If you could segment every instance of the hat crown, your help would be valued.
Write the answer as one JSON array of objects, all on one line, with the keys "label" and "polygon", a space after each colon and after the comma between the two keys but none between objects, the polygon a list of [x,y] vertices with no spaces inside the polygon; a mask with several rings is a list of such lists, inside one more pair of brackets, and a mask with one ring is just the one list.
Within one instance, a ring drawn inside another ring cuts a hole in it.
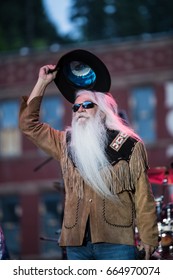
[{"label": "hat crown", "polygon": [[73,83],[73,85],[81,88],[85,88],[89,86],[93,85],[96,79],[96,75],[92,68],[88,65],[84,63],[81,61],[72,61],[71,63],[65,64],[63,70],[65,75],[67,79],[68,80]]}]

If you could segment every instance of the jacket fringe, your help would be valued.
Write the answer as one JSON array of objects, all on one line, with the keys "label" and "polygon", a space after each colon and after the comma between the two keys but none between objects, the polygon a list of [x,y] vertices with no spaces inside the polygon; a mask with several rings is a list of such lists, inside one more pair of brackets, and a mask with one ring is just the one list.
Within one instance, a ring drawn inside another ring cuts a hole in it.
[{"label": "jacket fringe", "polygon": [[111,171],[112,179],[112,185],[110,191],[115,195],[120,193],[124,191],[133,191],[133,188],[131,184],[130,183],[130,174],[129,165],[127,161],[120,160],[114,167],[113,167]]},{"label": "jacket fringe", "polygon": [[134,147],[130,160],[129,165],[131,176],[131,180],[132,184],[136,185],[136,183],[140,176],[142,172],[145,172],[148,168],[148,160],[146,150],[142,142],[137,142],[135,146]]},{"label": "jacket fringe", "polygon": [[[140,176],[141,172],[145,171],[148,167],[146,151],[144,146],[142,142],[137,142],[134,147],[129,161],[121,160],[110,169],[111,175],[111,179],[112,183],[110,187],[110,190],[113,195],[116,195],[124,191],[128,191],[132,192],[135,190],[135,186],[137,181]],[[63,155],[61,159],[61,163],[62,171],[64,182],[66,193],[67,196],[74,192],[79,198],[83,198],[84,192],[84,181],[80,175],[79,171],[75,167],[73,163],[68,156],[66,142],[64,138],[63,145]]]},{"label": "jacket fringe", "polygon": [[62,172],[64,183],[65,188],[66,192],[66,196],[70,195],[70,194],[75,192],[76,194],[79,198],[83,198],[84,182],[79,172],[71,160],[68,156],[66,141],[66,134],[63,136],[65,137],[63,143],[63,155],[61,159],[61,164]]}]

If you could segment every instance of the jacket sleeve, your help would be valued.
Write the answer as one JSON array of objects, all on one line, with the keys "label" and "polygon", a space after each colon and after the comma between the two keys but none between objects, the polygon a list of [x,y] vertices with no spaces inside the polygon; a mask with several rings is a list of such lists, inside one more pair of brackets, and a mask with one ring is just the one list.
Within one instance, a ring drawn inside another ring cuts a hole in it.
[{"label": "jacket sleeve", "polygon": [[30,105],[27,105],[27,101],[28,97],[22,97],[22,100],[19,115],[19,127],[22,132],[37,146],[55,159],[60,160],[61,152],[62,145],[65,133],[66,132],[56,130],[51,127],[47,124],[39,121],[39,114],[42,98],[43,97],[37,97],[33,98],[29,104]]},{"label": "jacket sleeve", "polygon": [[131,159],[131,168],[133,165],[133,181],[135,185],[135,200],[136,218],[136,222],[140,238],[144,243],[153,246],[158,246],[158,237],[159,237],[157,221],[156,206],[154,198],[148,176],[147,172],[148,168],[148,162],[146,150],[143,143],[138,142],[135,148],[134,153]]}]

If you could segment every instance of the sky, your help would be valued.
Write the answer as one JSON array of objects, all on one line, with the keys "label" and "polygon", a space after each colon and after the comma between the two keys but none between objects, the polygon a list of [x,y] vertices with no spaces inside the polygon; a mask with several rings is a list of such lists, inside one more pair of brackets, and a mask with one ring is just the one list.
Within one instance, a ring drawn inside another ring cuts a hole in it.
[{"label": "sky", "polygon": [[47,14],[52,22],[56,24],[58,30],[63,34],[65,34],[72,30],[72,24],[68,19],[68,11],[71,4],[71,0],[43,0],[43,3],[46,9]]}]

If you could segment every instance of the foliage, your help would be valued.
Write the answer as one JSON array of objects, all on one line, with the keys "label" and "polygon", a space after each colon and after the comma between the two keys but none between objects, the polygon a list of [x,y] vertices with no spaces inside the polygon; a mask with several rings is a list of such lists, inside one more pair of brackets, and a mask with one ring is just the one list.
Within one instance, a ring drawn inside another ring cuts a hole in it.
[{"label": "foliage", "polygon": [[0,15],[0,51],[6,51],[15,50],[24,47],[33,48],[37,48],[41,46],[46,46],[55,42],[60,43],[64,41],[57,33],[55,27],[49,20],[45,12],[43,7],[42,0],[6,0],[1,2]]},{"label": "foliage", "polygon": [[58,32],[57,28],[53,24],[48,18],[43,5],[42,0],[5,0],[1,2],[0,17],[0,51],[6,51],[17,50],[24,47],[31,48],[37,48],[46,47],[50,45],[59,44],[57,45],[81,41],[90,41],[103,40],[113,38],[119,38],[147,34],[151,34],[163,32],[173,32],[173,0],[108,0],[71,0],[71,12],[70,19],[74,27],[74,31],[64,36]]},{"label": "foliage", "polygon": [[80,40],[101,40],[109,38],[113,38],[131,36],[139,35],[148,33],[151,34],[163,32],[173,32],[173,1],[169,0],[135,0],[131,1],[127,0],[80,0],[73,0],[73,4],[71,14],[71,19],[73,23],[75,23],[79,36]]}]

